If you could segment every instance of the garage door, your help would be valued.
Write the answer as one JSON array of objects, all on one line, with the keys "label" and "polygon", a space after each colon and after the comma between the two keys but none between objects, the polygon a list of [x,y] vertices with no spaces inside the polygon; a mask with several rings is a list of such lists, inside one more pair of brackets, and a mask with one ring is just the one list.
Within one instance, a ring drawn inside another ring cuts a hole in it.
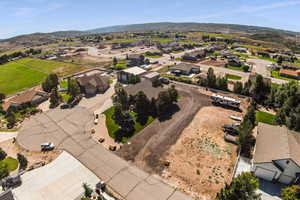
[{"label": "garage door", "polygon": [[255,175],[258,177],[268,181],[272,181],[276,174],[276,172],[275,171],[269,170],[259,167],[258,166],[255,170]]}]

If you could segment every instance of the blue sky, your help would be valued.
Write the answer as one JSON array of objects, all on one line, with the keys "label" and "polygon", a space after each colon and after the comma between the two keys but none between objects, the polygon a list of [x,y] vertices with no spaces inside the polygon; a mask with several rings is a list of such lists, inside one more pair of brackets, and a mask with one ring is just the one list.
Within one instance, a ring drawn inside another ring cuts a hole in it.
[{"label": "blue sky", "polygon": [[208,22],[225,23],[242,24],[264,26],[286,29],[300,32],[300,0],[108,0],[10,0],[0,0],[0,38],[6,38],[17,35],[36,32],[47,32],[63,30],[83,30],[115,25],[165,21],[174,22]]}]

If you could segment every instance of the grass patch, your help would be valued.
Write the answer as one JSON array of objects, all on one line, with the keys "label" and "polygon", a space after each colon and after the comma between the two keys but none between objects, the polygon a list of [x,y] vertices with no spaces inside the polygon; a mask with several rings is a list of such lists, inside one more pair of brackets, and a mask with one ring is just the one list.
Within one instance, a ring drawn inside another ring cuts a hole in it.
[{"label": "grass patch", "polygon": [[60,83],[60,88],[68,88],[68,81],[66,80],[62,80]]},{"label": "grass patch", "polygon": [[241,77],[236,75],[231,74],[227,74],[224,76],[228,79],[237,80],[241,80]]},{"label": "grass patch", "polygon": [[46,78],[47,74],[24,66],[24,65],[19,64],[14,62],[11,62],[0,66],[0,92],[5,93],[3,94],[9,95],[25,89],[30,88],[37,85],[43,81]]},{"label": "grass patch", "polygon": [[62,96],[63,102],[67,103],[71,97],[67,92],[60,92],[61,96]]},{"label": "grass patch", "polygon": [[19,164],[18,160],[15,159],[11,157],[6,157],[4,160],[0,161],[0,163],[4,163],[7,164],[9,172],[11,172],[17,169],[18,168],[18,164]]},{"label": "grass patch", "polygon": [[[116,139],[116,132],[119,131],[120,128],[119,127],[115,122],[113,118],[114,108],[115,107],[112,107],[104,112],[104,113],[106,117],[106,126],[108,130],[109,135],[114,139]],[[138,122],[136,122],[134,128],[135,130],[131,137],[133,136],[142,130],[150,124],[156,119],[150,116],[148,119],[148,120],[145,125],[143,125]],[[123,143],[127,141],[130,137],[123,136],[121,141],[123,142]],[[137,114],[133,112],[129,113],[132,115],[135,121],[137,120]]]},{"label": "grass patch", "polygon": [[281,76],[279,73],[279,71],[275,70],[274,69],[271,73],[271,76],[274,78],[280,79],[288,81],[298,81],[295,79],[289,78]]},{"label": "grass patch", "polygon": [[245,58],[246,58],[246,59],[250,57],[248,54],[239,54],[240,57]]},{"label": "grass patch", "polygon": [[161,58],[163,56],[161,55],[151,56],[146,54],[142,54],[146,57],[149,58]]},{"label": "grass patch", "polygon": [[269,113],[258,111],[256,111],[256,122],[260,122],[272,125],[278,125],[276,121],[275,120],[275,115]]},{"label": "grass patch", "polygon": [[243,71],[243,66],[240,66],[240,67],[228,65],[227,68],[232,70]]}]

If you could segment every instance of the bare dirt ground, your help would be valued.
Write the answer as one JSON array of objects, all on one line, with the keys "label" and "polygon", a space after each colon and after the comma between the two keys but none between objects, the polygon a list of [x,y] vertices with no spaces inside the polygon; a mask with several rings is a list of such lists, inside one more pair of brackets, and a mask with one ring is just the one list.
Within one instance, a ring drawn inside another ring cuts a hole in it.
[{"label": "bare dirt ground", "polygon": [[[125,144],[116,154],[148,172],[158,174],[165,178],[171,185],[174,185],[183,191],[192,195],[196,198],[206,200],[213,199],[218,191],[224,186],[225,182],[230,181],[237,155],[237,146],[224,142],[224,134],[222,130],[222,126],[227,123],[235,123],[228,116],[233,115],[242,116],[246,109],[248,104],[247,99],[240,99],[243,103],[240,111],[238,111],[212,106],[208,95],[212,95],[211,91],[181,84],[175,84],[180,94],[180,99],[178,103],[179,110],[172,115],[170,119],[162,121],[157,120],[140,133],[130,140],[130,144]],[[228,97],[233,95],[224,95]]]},{"label": "bare dirt ground", "polygon": [[162,176],[168,180],[171,183],[175,184],[179,189],[192,195],[196,198],[206,200],[214,199],[217,192],[224,187],[225,183],[230,181],[237,155],[237,146],[224,141],[224,134],[222,130],[222,125],[236,122],[229,118],[230,115],[240,115],[242,113],[220,107],[213,106],[209,106],[201,109],[195,116],[191,123],[186,127],[178,140],[165,155],[163,159],[171,164],[166,168]]},{"label": "bare dirt ground", "polygon": [[209,65],[219,67],[224,67],[226,63],[226,61],[220,60],[203,60],[205,61],[201,61],[200,64]]},{"label": "bare dirt ground", "polygon": [[12,139],[0,143],[0,147],[8,154],[6,155],[13,157],[13,158],[17,158],[17,153],[21,153],[22,154],[27,158],[28,162],[28,168],[26,169],[30,169],[31,167],[35,168],[40,167],[51,162],[51,161],[55,159],[60,155],[62,151],[60,150],[56,150],[48,152],[33,152],[26,150],[22,148]]},{"label": "bare dirt ground", "polygon": [[130,140],[130,144],[124,144],[120,150],[115,153],[126,160],[134,162],[134,164],[141,168],[150,173],[154,173],[161,174],[165,167],[164,163],[161,159],[163,154],[168,151],[171,146],[176,143],[177,139],[180,137],[181,133],[184,129],[191,121],[200,108],[211,105],[210,101],[208,96],[202,94],[196,89],[189,86],[184,85],[180,84],[175,84],[180,94],[180,98],[178,103],[178,107],[174,108],[174,114],[170,117],[168,116],[160,121],[158,120],[155,121],[141,132]]}]

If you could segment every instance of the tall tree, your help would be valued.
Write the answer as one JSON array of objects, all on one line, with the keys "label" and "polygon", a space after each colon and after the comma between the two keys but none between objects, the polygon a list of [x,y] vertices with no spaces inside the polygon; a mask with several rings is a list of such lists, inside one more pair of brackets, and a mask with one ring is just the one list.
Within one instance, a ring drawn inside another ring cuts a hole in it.
[{"label": "tall tree", "polygon": [[178,96],[178,91],[176,89],[174,85],[172,85],[171,88],[168,89],[168,91],[171,103],[177,102],[178,98],[179,94]]},{"label": "tall tree", "polygon": [[150,101],[146,95],[145,95],[143,91],[140,91],[136,94],[135,99],[135,111],[136,111],[138,115],[148,115],[149,109]]},{"label": "tall tree", "polygon": [[3,102],[3,101],[5,98],[6,97],[4,93],[0,93],[0,103]]},{"label": "tall tree", "polygon": [[118,63],[118,61],[116,57],[114,57],[113,60],[113,64],[115,67]]},{"label": "tall tree", "polygon": [[50,95],[50,107],[52,108],[57,107],[60,103],[62,99],[58,92],[57,93],[57,88],[53,88]]},{"label": "tall tree", "polygon": [[83,184],[84,192],[84,196],[88,198],[90,198],[92,196],[93,190],[92,189],[88,184],[84,183]]},{"label": "tall tree", "polygon": [[125,90],[122,85],[118,83],[118,84],[115,85],[115,93],[112,98],[114,105],[119,104],[121,105],[122,110],[127,110],[129,105],[129,100],[127,92]]},{"label": "tall tree", "polygon": [[235,83],[234,86],[233,92],[237,94],[242,94],[243,88],[243,84],[242,83],[238,81],[238,82]]},{"label": "tall tree", "polygon": [[20,164],[20,168],[19,166],[20,169],[25,170],[27,168],[28,162],[27,158],[22,154],[18,153],[17,156],[17,158]]},{"label": "tall tree", "polygon": [[215,76],[213,68],[209,68],[207,74],[207,86],[211,88],[215,88],[216,86],[216,76]]},{"label": "tall tree", "polygon": [[58,86],[59,82],[58,76],[55,74],[49,74],[46,79],[42,84],[42,87],[44,91],[49,93],[49,91],[50,93],[52,89]]},{"label": "tall tree", "polygon": [[80,95],[80,88],[76,80],[74,79],[70,79],[68,82],[68,93],[72,96],[70,97],[74,98]]},{"label": "tall tree", "polygon": [[217,200],[260,200],[260,194],[257,194],[257,190],[259,186],[259,181],[255,176],[250,173],[242,173],[242,174],[235,178],[233,180],[230,185],[226,184],[225,188],[222,189],[217,195]]},{"label": "tall tree", "polygon": [[133,131],[134,129],[135,122],[134,122],[133,118],[130,114],[130,113],[126,111],[122,111],[122,106],[120,104],[116,104],[115,107],[113,117],[116,123],[120,126],[121,130],[125,132],[125,133],[129,133]]},{"label": "tall tree", "polygon": [[8,165],[6,163],[2,162],[0,164],[0,180],[8,176],[9,174]]}]

